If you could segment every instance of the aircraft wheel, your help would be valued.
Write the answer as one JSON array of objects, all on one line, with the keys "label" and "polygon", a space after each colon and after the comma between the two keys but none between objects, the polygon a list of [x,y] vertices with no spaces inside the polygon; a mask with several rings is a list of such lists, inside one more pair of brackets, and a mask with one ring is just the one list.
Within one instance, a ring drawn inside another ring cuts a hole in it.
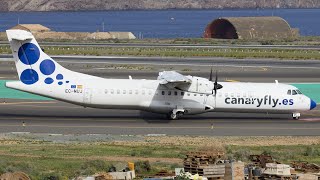
[{"label": "aircraft wheel", "polygon": [[172,112],[167,115],[168,119],[173,120],[179,119],[178,118],[177,114],[176,114]]},{"label": "aircraft wheel", "polygon": [[293,113],[293,115],[292,116],[294,120],[299,120],[300,116],[300,113]]},{"label": "aircraft wheel", "polygon": [[294,120],[299,120],[300,117],[296,116],[298,117],[293,117]]}]

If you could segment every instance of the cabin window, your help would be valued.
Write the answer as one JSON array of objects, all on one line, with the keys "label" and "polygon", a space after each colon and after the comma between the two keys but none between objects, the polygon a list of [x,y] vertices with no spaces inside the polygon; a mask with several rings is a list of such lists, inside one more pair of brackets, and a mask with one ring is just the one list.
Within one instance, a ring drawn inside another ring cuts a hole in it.
[{"label": "cabin window", "polygon": [[184,96],[185,93],[183,92],[181,92],[181,96]]},{"label": "cabin window", "polygon": [[243,97],[246,97],[246,93],[243,93]]},{"label": "cabin window", "polygon": [[176,92],[175,90],[174,95],[177,96],[178,94],[177,90]]},{"label": "cabin window", "polygon": [[240,93],[237,93],[237,97],[240,97]]},{"label": "cabin window", "polygon": [[139,93],[139,91],[137,90],[135,90],[135,94],[138,95]]},{"label": "cabin window", "polygon": [[288,90],[287,93],[287,95],[291,95],[291,90]]},{"label": "cabin window", "polygon": [[123,94],[126,94],[126,90],[123,90]]},{"label": "cabin window", "polygon": [[203,96],[203,94],[200,94],[200,96]]},{"label": "cabin window", "polygon": [[171,91],[168,91],[168,95],[170,96],[171,95]]},{"label": "cabin window", "polygon": [[118,88],[117,93],[118,94],[120,94],[120,90]]},{"label": "cabin window", "polygon": [[187,93],[188,96],[190,96],[190,93]]},{"label": "cabin window", "polygon": [[129,90],[129,94],[132,94],[132,90]]},{"label": "cabin window", "polygon": [[152,91],[150,89],[148,93],[150,96],[152,93]]},{"label": "cabin window", "polygon": [[234,97],[234,93],[231,93],[231,97]]},{"label": "cabin window", "polygon": [[145,95],[145,90],[142,90],[142,95]]},{"label": "cabin window", "polygon": [[111,94],[114,94],[114,90],[112,88],[111,90]]},{"label": "cabin window", "polygon": [[106,88],[105,90],[105,94],[108,94],[108,90]]},{"label": "cabin window", "polygon": [[162,91],[162,95],[165,95],[165,91]]}]

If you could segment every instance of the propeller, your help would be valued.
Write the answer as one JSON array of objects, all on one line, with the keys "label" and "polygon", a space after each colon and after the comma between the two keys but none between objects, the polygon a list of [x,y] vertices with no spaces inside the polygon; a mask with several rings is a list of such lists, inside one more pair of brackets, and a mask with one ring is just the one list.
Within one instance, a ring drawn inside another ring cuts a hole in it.
[{"label": "propeller", "polygon": [[220,89],[224,87],[220,84],[218,84],[218,73],[216,70],[216,76],[214,84],[214,88],[215,94],[216,95],[218,89]]},{"label": "propeller", "polygon": [[[216,75],[214,83],[214,89],[212,91],[212,95],[214,90],[215,96],[216,94],[218,89],[220,89],[224,87],[220,84],[218,84],[218,73],[216,70]],[[213,70],[211,67],[211,70],[209,80],[210,81],[212,82],[213,78],[212,75],[213,77]]]}]

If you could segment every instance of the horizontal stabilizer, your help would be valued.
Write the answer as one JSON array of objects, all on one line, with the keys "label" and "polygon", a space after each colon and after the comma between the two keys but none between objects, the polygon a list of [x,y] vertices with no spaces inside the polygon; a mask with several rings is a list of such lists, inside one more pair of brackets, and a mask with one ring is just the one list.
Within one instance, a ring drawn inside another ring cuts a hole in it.
[{"label": "horizontal stabilizer", "polygon": [[9,30],[11,31],[7,31],[7,33],[10,39],[18,41],[22,41],[31,40],[33,39],[33,35],[29,32],[28,31],[14,30]]}]

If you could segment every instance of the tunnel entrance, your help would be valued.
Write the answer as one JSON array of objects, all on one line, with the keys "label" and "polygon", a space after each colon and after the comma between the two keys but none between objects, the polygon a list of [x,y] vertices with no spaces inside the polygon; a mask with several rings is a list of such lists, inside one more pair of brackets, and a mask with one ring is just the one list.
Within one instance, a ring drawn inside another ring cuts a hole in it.
[{"label": "tunnel entrance", "polygon": [[227,20],[225,19],[217,19],[211,23],[206,27],[204,37],[207,38],[228,39],[237,39],[239,38],[235,27]]}]

